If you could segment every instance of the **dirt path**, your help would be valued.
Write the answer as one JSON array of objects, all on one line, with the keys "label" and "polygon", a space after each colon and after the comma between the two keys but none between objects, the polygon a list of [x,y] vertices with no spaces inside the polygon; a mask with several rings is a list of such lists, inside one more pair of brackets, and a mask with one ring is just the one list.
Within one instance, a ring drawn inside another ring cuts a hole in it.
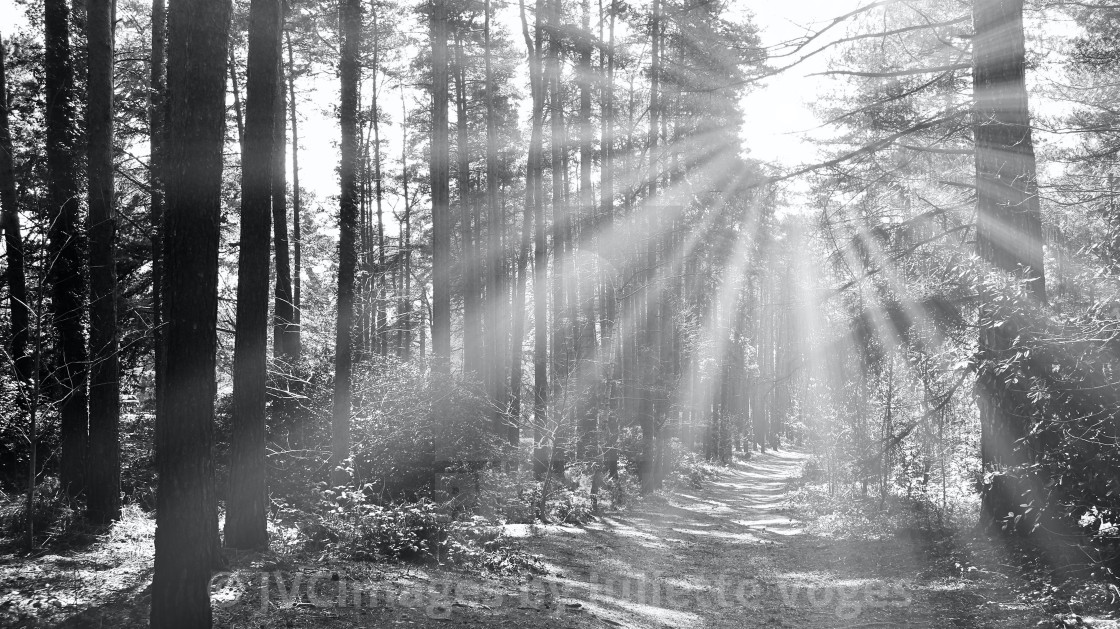
[{"label": "dirt path", "polygon": [[532,548],[548,559],[550,572],[565,574],[583,611],[618,627],[1032,627],[1044,616],[1016,602],[1005,576],[982,570],[963,573],[932,559],[953,541],[900,537],[871,542],[830,540],[805,533],[804,523],[791,518],[789,507],[790,481],[796,477],[806,455],[785,451],[754,456],[751,462],[738,462],[696,491],[678,493],[666,504],[654,504],[577,529],[557,530],[534,540]]},{"label": "dirt path", "polygon": [[[784,450],[736,463],[698,489],[679,492],[668,500],[656,498],[583,527],[550,526],[528,531],[521,545],[544,560],[545,574],[528,578],[499,577],[474,571],[362,563],[275,564],[264,558],[241,562],[239,571],[216,578],[215,626],[224,628],[483,627],[539,628],[646,627],[844,627],[1034,627],[1044,616],[1039,610],[1017,603],[1011,587],[1021,585],[1016,577],[984,568],[961,571],[953,562],[955,539],[888,535],[879,541],[834,540],[810,534],[790,510],[791,481],[797,477],[806,455]],[[147,597],[141,580],[130,596],[123,590],[108,603],[74,604],[73,610],[15,626],[146,627]]]}]

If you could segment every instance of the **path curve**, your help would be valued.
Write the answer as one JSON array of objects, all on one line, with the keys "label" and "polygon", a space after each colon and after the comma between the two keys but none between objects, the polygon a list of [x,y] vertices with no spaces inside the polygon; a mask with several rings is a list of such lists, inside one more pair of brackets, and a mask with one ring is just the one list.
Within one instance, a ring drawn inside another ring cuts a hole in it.
[{"label": "path curve", "polygon": [[811,535],[790,509],[791,486],[809,455],[802,452],[785,450],[754,455],[751,461],[737,461],[698,489],[678,492],[669,500],[649,500],[633,509],[582,527],[555,528],[531,541],[529,549],[545,558],[550,574],[539,588],[563,599],[550,609],[580,609],[590,626],[663,627],[1033,627],[1044,615],[1017,601],[1003,575],[985,572],[957,574],[932,562],[933,542],[920,535],[892,536],[876,541],[837,540]]}]

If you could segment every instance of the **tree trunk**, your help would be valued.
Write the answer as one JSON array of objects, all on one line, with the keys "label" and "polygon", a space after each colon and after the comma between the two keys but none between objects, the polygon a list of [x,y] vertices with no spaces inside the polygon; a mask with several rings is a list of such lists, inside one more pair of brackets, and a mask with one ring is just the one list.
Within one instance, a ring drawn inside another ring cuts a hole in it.
[{"label": "tree trunk", "polygon": [[1041,225],[1036,171],[1025,81],[1025,49],[1022,0],[975,0],[973,12],[975,30],[973,71],[975,111],[976,171],[978,183],[978,210],[977,239],[978,253],[995,269],[1029,281],[1029,288],[1034,298],[1042,303],[1046,297],[1043,264]]},{"label": "tree trunk", "polygon": [[[1022,0],[975,0],[972,8],[975,33],[973,43],[974,120],[977,203],[977,252],[993,271],[1026,282],[1028,295],[1037,305],[1046,301],[1040,209],[1025,79],[1025,49]],[[1014,341],[1029,324],[1027,317],[1032,304],[1009,304],[1001,300],[981,304],[978,355],[977,396],[981,425],[981,454],[984,471],[993,471],[1030,463],[1029,448],[1017,442],[1028,434],[1028,420],[1018,407],[1026,402],[997,367],[1012,355]],[[984,501],[983,509],[1006,500]],[[1004,514],[987,514],[989,521]],[[1024,366],[1031,368],[1029,357]]]},{"label": "tree trunk", "polygon": [[163,329],[164,315],[163,295],[165,288],[163,252],[165,177],[164,155],[166,132],[165,65],[166,43],[166,0],[152,0],[152,41],[150,74],[149,129],[150,156],[149,160],[150,212],[151,247],[152,265],[152,326],[156,413],[160,414],[158,407],[165,399],[164,391],[166,362],[165,334]]},{"label": "tree trunk", "polygon": [[116,243],[116,220],[113,163],[113,56],[114,0],[88,0],[86,25],[88,82],[87,126],[88,130],[88,200],[87,231],[89,235],[90,313],[89,341],[93,359],[90,367],[88,489],[88,517],[92,523],[105,524],[120,517],[120,447],[119,443],[120,391],[117,318]]},{"label": "tree trunk", "polygon": [[299,180],[299,141],[294,79],[295,71],[293,49],[290,34],[285,33],[288,53],[288,71],[287,76],[292,134],[293,190],[292,201],[293,199],[292,239],[294,243],[292,278],[293,287],[292,296],[292,321],[289,350],[294,358],[298,359],[302,351],[301,326],[301,196]]},{"label": "tree trunk", "polygon": [[[594,131],[591,116],[592,97],[591,93],[592,75],[591,61],[592,53],[592,34],[590,28],[590,0],[582,0],[582,28],[580,32],[578,77],[579,89],[580,170],[579,199],[579,236],[578,241],[580,250],[589,254],[594,251],[595,230],[594,219],[595,212],[592,178],[592,170]],[[591,368],[590,361],[595,357],[598,348],[595,330],[595,316],[594,309],[596,292],[592,279],[580,292],[579,308],[583,312],[578,316],[579,328],[575,329],[577,372],[581,374],[584,368]],[[578,408],[579,422],[579,436],[583,458],[593,457],[597,451],[598,425],[597,394],[585,395],[580,387]],[[591,260],[590,256],[585,256],[583,260]]]},{"label": "tree trunk", "polygon": [[419,333],[419,347],[418,345],[419,356],[423,359],[427,357],[428,350],[427,349],[428,327],[431,317],[431,309],[426,287],[420,284],[420,295],[421,307],[419,311],[419,319],[418,323]]},{"label": "tree trunk", "polygon": [[[523,343],[529,255],[532,247],[533,222],[535,218],[543,233],[543,220],[539,218],[541,213],[541,172],[543,117],[543,87],[540,64],[539,37],[534,41],[530,34],[523,0],[519,0],[522,30],[528,52],[532,106],[532,126],[527,158],[526,183],[526,195],[521,239],[517,263],[517,287],[513,312],[514,316],[511,345],[510,408],[509,442],[516,445],[520,438],[522,383]],[[542,322],[546,319],[536,318],[537,329],[534,362],[538,379],[534,390],[539,397],[546,388],[542,374],[546,368],[546,360],[543,355],[547,337],[542,332]],[[545,305],[542,290],[543,280],[536,274],[534,282],[534,300],[537,311],[536,317],[540,317]],[[539,269],[544,264],[538,260]],[[537,417],[538,422],[543,418]]]},{"label": "tree trunk", "polygon": [[367,357],[371,339],[369,326],[373,304],[370,288],[374,271],[371,266],[372,249],[368,227],[368,215],[370,173],[369,162],[369,139],[365,121],[372,117],[372,109],[369,116],[362,116],[361,89],[361,66],[359,72],[358,105],[358,149],[359,163],[357,167],[358,194],[356,232],[356,249],[355,304],[356,309],[354,327],[352,332],[353,358],[354,362],[360,363]]},{"label": "tree trunk", "polygon": [[549,38],[545,63],[545,71],[549,87],[549,112],[551,124],[552,232],[553,265],[552,276],[553,394],[557,396],[569,373],[567,332],[565,290],[566,280],[565,259],[568,254],[566,238],[569,220],[568,209],[564,202],[565,182],[565,125],[563,111],[563,94],[561,88],[561,76],[562,72],[560,58],[562,19],[562,4],[560,0],[546,0]]},{"label": "tree trunk", "polygon": [[85,281],[83,271],[85,236],[80,229],[78,193],[73,127],[74,111],[72,100],[73,78],[69,39],[69,10],[65,0],[47,0],[44,9],[46,58],[45,63],[46,110],[46,152],[48,172],[49,252],[52,261],[48,273],[48,281],[52,286],[53,319],[57,334],[59,351],[57,373],[60,396],[59,409],[62,452],[59,465],[60,483],[70,497],[83,493],[86,483],[85,465],[88,435],[87,386],[87,356],[82,319],[84,309]]},{"label": "tree trunk", "polygon": [[274,136],[271,163],[271,203],[275,265],[275,291],[273,337],[274,341],[273,354],[289,363],[293,362],[298,355],[295,322],[290,247],[287,218],[286,149],[286,105],[281,42],[277,36],[277,80],[274,104]]},{"label": "tree trunk", "polygon": [[252,0],[250,12],[244,155],[242,159],[242,181],[240,243],[238,258],[237,315],[233,375],[233,408],[230,447],[230,484],[225,525],[225,545],[240,550],[267,547],[266,514],[267,488],[265,470],[265,437],[270,223],[277,117],[282,111],[277,105],[277,92],[282,88],[279,73],[282,24],[282,6],[279,0]]},{"label": "tree trunk", "polygon": [[155,541],[155,564],[151,598],[151,627],[155,629],[204,629],[211,626],[209,591],[210,570],[214,561],[213,426],[217,332],[218,249],[220,238],[222,150],[225,120],[225,75],[231,5],[228,0],[198,0],[188,3],[177,0],[170,7],[168,19],[168,132],[166,150],[166,213],[164,258],[166,263],[166,399],[156,420],[156,461],[159,478]]},{"label": "tree trunk", "polygon": [[408,113],[402,84],[401,94],[402,114],[402,136],[403,140],[401,153],[402,181],[402,190],[404,207],[403,230],[403,285],[399,309],[402,322],[400,343],[401,347],[400,357],[407,360],[411,357],[413,318],[412,308],[413,302],[411,291],[411,210],[409,190],[408,165],[407,161]]},{"label": "tree trunk", "polygon": [[[534,438],[539,446],[547,418],[548,390],[548,252],[545,226],[543,188],[540,181],[543,169],[541,163],[544,155],[538,155],[536,191],[537,210],[534,216],[534,277],[533,288],[534,310]],[[543,127],[543,109],[548,93],[542,66],[543,26],[542,22],[548,0],[536,0],[535,35],[538,77],[534,108],[540,110],[535,122]],[[534,460],[534,470],[548,466],[536,456]]]},{"label": "tree trunk", "polygon": [[[609,16],[603,16],[602,0],[600,0],[600,17],[608,20],[608,36],[606,46],[600,47],[600,64],[602,68],[601,87],[601,160],[600,193],[602,207],[598,222],[600,233],[611,226],[614,218],[614,155],[615,137],[614,114],[614,41],[615,16],[617,12],[616,0],[610,0]],[[600,264],[601,303],[600,308],[600,332],[604,342],[614,333],[615,313],[614,276],[609,272],[611,257],[606,257]],[[602,39],[603,20],[600,19],[600,39]],[[610,253],[600,250],[600,256],[606,256]]]},{"label": "tree trunk", "polygon": [[367,358],[370,345],[369,324],[373,305],[370,289],[374,270],[370,266],[372,249],[368,229],[368,215],[370,173],[369,164],[369,139],[366,124],[370,116],[363,115],[361,98],[362,92],[362,67],[359,67],[358,92],[358,131],[357,200],[356,238],[355,320],[352,332],[353,356],[354,362],[359,363]]},{"label": "tree trunk", "polygon": [[[648,164],[648,191],[645,210],[647,217],[646,283],[644,288],[646,316],[644,349],[652,356],[660,352],[660,329],[658,296],[656,288],[657,278],[657,245],[659,241],[657,207],[658,182],[657,149],[659,129],[660,30],[660,0],[654,0],[652,11],[651,38],[651,84],[649,114],[649,137],[647,150]],[[653,466],[657,413],[654,389],[662,367],[659,362],[650,369],[644,370],[646,383],[643,387],[641,404],[642,456],[639,466],[641,481],[641,492],[646,495],[654,490],[654,473]]]},{"label": "tree trunk", "polygon": [[0,206],[7,261],[6,276],[9,288],[10,321],[11,325],[9,349],[18,376],[25,386],[33,375],[33,360],[28,351],[29,329],[31,316],[26,287],[24,252],[19,213],[17,191],[13,163],[13,150],[8,111],[8,94],[6,86],[5,57],[5,48],[0,43]]},{"label": "tree trunk", "polygon": [[378,17],[376,11],[373,17],[374,37],[374,47],[373,66],[371,76],[371,107],[373,135],[374,169],[374,193],[377,227],[378,265],[375,279],[376,285],[375,343],[378,355],[382,357],[388,356],[387,304],[389,296],[385,281],[386,265],[383,208],[382,166],[380,138],[380,111],[378,103],[378,85],[377,80],[380,58],[380,33],[378,29]]},{"label": "tree trunk", "polygon": [[[639,385],[640,375],[638,365],[640,301],[640,287],[631,286],[624,294],[621,304],[624,314],[619,317],[620,333],[623,339],[622,386],[624,425],[640,424],[639,401]],[[620,152],[623,173],[637,172],[638,168],[634,154],[636,97],[633,82],[628,89],[627,106],[626,137],[624,146]],[[623,202],[622,214],[637,228],[641,222],[636,218],[633,205],[639,189],[635,187],[637,182],[627,184],[622,198]],[[637,261],[641,253],[640,239],[631,239],[624,248],[623,257],[629,261]],[[640,273],[636,270],[628,284],[640,282]]]},{"label": "tree trunk", "polygon": [[549,470],[558,465],[562,470],[568,457],[562,450],[561,427],[570,410],[564,403],[567,399],[564,389],[568,385],[571,372],[575,317],[576,294],[570,289],[575,287],[575,266],[572,262],[571,218],[568,190],[568,159],[566,126],[564,112],[564,92],[562,84],[563,4],[560,0],[552,0],[547,13],[549,41],[546,68],[550,89],[549,100],[551,127],[552,231],[553,249],[552,290],[552,331],[553,335],[552,368],[553,423],[549,427],[548,443],[545,455]]},{"label": "tree trunk", "polygon": [[[621,408],[621,382],[623,373],[624,345],[620,326],[617,320],[617,305],[615,291],[615,274],[611,272],[611,261],[614,256],[600,248],[599,256],[609,256],[600,261],[601,304],[600,309],[600,332],[604,344],[611,342],[611,360],[608,365],[612,372],[606,374],[610,381],[608,388],[608,410],[605,442],[603,446],[603,463],[608,478],[617,479],[617,441]],[[610,0],[609,17],[603,16],[602,4],[600,0],[600,39],[602,39],[602,19],[608,19],[607,45],[600,49],[600,63],[603,68],[601,103],[601,195],[600,233],[612,225],[614,218],[614,152],[615,142],[614,97],[614,67],[615,21],[617,13],[616,0]]]},{"label": "tree trunk", "polygon": [[450,232],[451,228],[449,194],[448,82],[449,78],[447,36],[447,0],[433,0],[431,27],[433,98],[430,174],[432,202],[432,246],[433,284],[432,307],[432,346],[434,357],[434,367],[437,372],[449,373],[451,348],[450,303]]},{"label": "tree trunk", "polygon": [[[27,437],[29,452],[27,465],[28,475],[26,494],[26,545],[28,553],[34,552],[35,495],[38,467],[37,456],[37,407],[39,383],[37,364],[40,351],[35,351],[35,361],[28,352],[30,310],[27,298],[23,241],[20,226],[17,190],[13,165],[14,156],[10,128],[6,82],[5,49],[0,36],[0,224],[3,228],[7,261],[6,276],[9,286],[10,322],[9,352],[19,384],[19,404],[22,410],[29,411]],[[4,464],[16,463],[12,455]],[[40,291],[39,304],[43,300]]]},{"label": "tree trunk", "polygon": [[353,322],[355,269],[356,263],[355,231],[357,227],[358,85],[360,76],[359,55],[360,48],[361,0],[344,0],[340,7],[340,19],[342,42],[340,65],[341,92],[340,115],[341,137],[340,186],[340,230],[335,368],[332,425],[332,484],[336,486],[346,483],[349,476],[343,467],[349,455],[350,435],[352,348],[351,330]]},{"label": "tree trunk", "polygon": [[[493,75],[491,45],[491,0],[486,0],[484,8],[485,16],[484,33],[486,129],[486,176],[487,236],[485,305],[483,309],[486,317],[487,353],[486,367],[488,390],[494,408],[492,419],[495,431],[500,434],[504,431],[504,411],[506,407],[505,370],[502,351],[505,345],[505,328],[500,316],[505,296],[500,272],[504,258],[501,241],[501,232],[504,221],[499,203],[497,119],[494,104],[494,92],[496,88]],[[515,308],[514,317],[523,317],[523,312]]]},{"label": "tree trunk", "polygon": [[[1037,301],[1045,301],[1040,212],[1025,80],[1025,48],[1022,18],[1023,0],[975,0],[973,14],[975,30],[973,76],[974,82],[977,197],[977,247],[980,257],[996,271],[1029,281],[1029,290]],[[1022,321],[1016,321],[1010,309],[985,304],[981,312],[981,320],[1006,321],[1002,326],[982,325],[978,350],[983,363],[977,381],[982,433],[982,458],[985,468],[1010,466],[1027,461],[1022,453],[1016,453],[1015,442],[1026,434],[1026,424],[1016,415],[1009,385],[995,373],[995,363],[1007,357]]]},{"label": "tree trunk", "polygon": [[456,156],[457,160],[458,197],[460,206],[461,260],[463,295],[463,335],[464,345],[463,356],[464,374],[478,374],[482,360],[482,321],[479,310],[479,262],[475,244],[475,227],[472,223],[472,202],[468,126],[466,61],[460,34],[456,33],[454,37],[457,128]]}]

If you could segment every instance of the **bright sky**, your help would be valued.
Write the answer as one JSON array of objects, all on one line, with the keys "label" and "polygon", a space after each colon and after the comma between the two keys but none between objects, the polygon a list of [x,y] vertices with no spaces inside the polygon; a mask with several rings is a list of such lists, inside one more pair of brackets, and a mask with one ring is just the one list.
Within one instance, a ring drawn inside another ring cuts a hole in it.
[{"label": "bright sky", "polygon": [[[745,98],[743,104],[745,119],[743,138],[752,158],[788,166],[812,161],[816,151],[814,146],[805,140],[807,132],[819,124],[810,107],[820,85],[819,79],[806,75],[826,69],[827,55],[822,54],[769,79]],[[794,0],[783,2],[754,2],[750,6],[761,32],[762,45],[776,54],[783,52],[773,47],[817,30],[835,18],[865,4],[868,0]],[[773,60],[772,65],[780,67],[792,62],[796,57]]]},{"label": "bright sky", "polygon": [[3,33],[6,38],[11,31],[13,31],[24,28],[27,24],[23,10],[16,7],[13,0],[0,0],[0,33]]}]

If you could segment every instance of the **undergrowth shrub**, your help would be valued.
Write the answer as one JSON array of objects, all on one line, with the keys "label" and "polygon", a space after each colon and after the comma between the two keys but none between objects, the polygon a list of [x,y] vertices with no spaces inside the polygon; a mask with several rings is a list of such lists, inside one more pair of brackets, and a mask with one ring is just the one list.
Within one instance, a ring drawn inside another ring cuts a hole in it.
[{"label": "undergrowth shrub", "polygon": [[[25,491],[30,457],[30,448],[27,436],[30,426],[29,414],[25,400],[30,393],[29,386],[20,384],[8,371],[0,372],[0,491],[19,493]],[[57,458],[48,455],[59,448],[61,443],[57,410],[50,400],[50,392],[43,390],[37,410],[36,433],[38,474],[56,474]]]},{"label": "undergrowth shrub", "polygon": [[[57,478],[49,477],[39,483],[35,493],[33,522],[36,538],[55,538],[66,537],[82,524],[81,515],[76,505],[71,502],[59,485]],[[27,507],[26,494],[11,494],[0,497],[0,536],[8,538],[17,538],[26,535],[27,527]]]},{"label": "undergrowth shrub", "polygon": [[674,439],[668,444],[665,454],[665,464],[669,467],[664,483],[665,489],[670,491],[688,488],[693,489],[701,488],[704,483],[716,475],[716,466],[707,460],[699,453],[691,450],[678,440]]},{"label": "undergrowth shrub", "polygon": [[807,530],[814,535],[838,539],[879,540],[920,531],[925,535],[935,532],[946,530],[945,522],[925,504],[899,495],[881,496],[864,495],[854,486],[830,493],[823,485],[805,484],[795,489],[791,495],[791,506],[798,511],[799,517],[807,521]]},{"label": "undergrowth shrub", "polygon": [[125,412],[121,415],[120,436],[121,489],[125,504],[135,504],[147,511],[154,511],[156,504],[156,491],[157,483],[154,456],[154,414]]},{"label": "undergrowth shrub", "polygon": [[315,490],[319,500],[315,509],[286,509],[279,517],[287,526],[273,525],[272,538],[281,549],[291,552],[325,553],[356,561],[422,562],[465,564],[499,571],[536,570],[539,562],[519,550],[494,522],[480,516],[453,516],[448,506],[423,497],[417,501],[382,504],[375,501],[368,486],[358,490],[327,489],[325,485]]},{"label": "undergrowth shrub", "polygon": [[355,559],[374,559],[383,558],[392,561],[406,561],[428,556],[438,560],[450,533],[451,517],[429,500],[423,499],[417,502],[384,506],[365,503],[357,505],[353,536],[344,541],[343,552]]},{"label": "undergrowth shrub", "polygon": [[484,517],[503,523],[519,523],[530,524],[541,520],[553,523],[582,524],[593,520],[604,508],[621,506],[625,501],[624,496],[638,493],[638,484],[631,473],[621,469],[619,479],[610,479],[603,472],[597,494],[593,495],[594,469],[590,462],[582,462],[569,465],[563,475],[555,475],[547,484],[547,495],[542,504],[542,494],[546,489],[546,483],[527,470],[506,471],[487,469],[481,475],[481,488],[476,512]]},{"label": "undergrowth shrub", "polygon": [[[1008,352],[987,358],[980,367],[981,372],[1016,384],[1009,388],[1007,412],[1025,419],[1024,434],[1015,444],[1017,464],[997,479],[990,474],[983,479],[983,488],[995,488],[998,481],[1017,488],[1001,501],[994,491],[985,504],[990,507],[985,515],[1002,527],[1033,538],[1034,528],[1042,534],[1037,543],[1050,546],[1049,554],[1060,557],[1059,562],[1086,561],[1100,568],[1099,572],[1115,579],[1120,578],[1120,432],[1116,428],[1120,423],[1120,384],[1115,376],[1120,369],[1120,328],[1115,301],[1098,302],[1085,311],[1065,313],[1040,308],[1017,293],[992,289],[1003,312],[1010,312],[1019,328]],[[1001,322],[980,321],[997,327]]]},{"label": "undergrowth shrub", "polygon": [[550,520],[562,522],[568,524],[581,524],[592,520],[595,514],[589,492],[568,490],[559,492],[554,495],[550,495],[546,502]]},{"label": "undergrowth shrub", "polygon": [[907,531],[939,532],[952,529],[965,530],[975,526],[979,507],[979,497],[972,488],[969,478],[975,471],[972,465],[974,457],[962,457],[955,466],[946,469],[946,484],[924,483],[913,489],[910,469],[897,465],[884,494],[880,485],[874,485],[866,490],[859,477],[850,473],[850,468],[826,468],[832,462],[823,457],[813,457],[806,462],[791,494],[790,505],[807,521],[810,532],[829,537],[861,539],[879,539]]},{"label": "undergrowth shrub", "polygon": [[447,378],[434,378],[423,373],[417,365],[394,363],[390,368],[370,369],[361,373],[355,384],[352,426],[352,469],[355,480],[372,487],[381,501],[417,498],[431,493],[437,475],[450,472],[476,471],[488,464],[508,457],[504,441],[495,435],[489,422],[490,406],[481,390],[471,383]]},{"label": "undergrowth shrub", "polygon": [[531,472],[524,470],[505,471],[486,468],[480,475],[480,488],[477,511],[479,515],[503,523],[533,523],[536,519],[542,487],[542,483],[536,480]]},{"label": "undergrowth shrub", "polygon": [[291,363],[273,360],[269,364],[267,430],[269,445],[268,463],[270,491],[277,501],[310,505],[312,500],[311,490],[318,482],[327,480],[329,476],[328,460],[330,453],[330,415],[333,390],[333,353],[321,347],[317,352],[308,346],[298,361]]}]

